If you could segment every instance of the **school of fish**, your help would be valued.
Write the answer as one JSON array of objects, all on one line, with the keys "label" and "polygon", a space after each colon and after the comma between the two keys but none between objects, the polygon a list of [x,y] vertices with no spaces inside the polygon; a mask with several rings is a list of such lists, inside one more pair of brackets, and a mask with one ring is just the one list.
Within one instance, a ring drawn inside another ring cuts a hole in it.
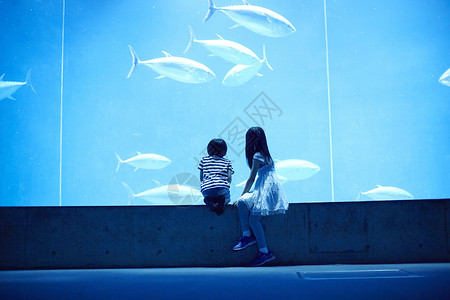
[{"label": "school of fish", "polygon": [[[201,40],[196,37],[193,28],[189,26],[190,38],[183,54],[187,53],[194,44],[200,45],[208,51],[210,56],[215,56],[235,65],[227,72],[222,81],[222,86],[237,87],[249,81],[256,76],[263,76],[260,71],[264,65],[273,70],[267,59],[265,45],[262,45],[262,60],[250,49],[234,41],[227,40],[216,33],[217,39]],[[284,17],[277,13],[266,8],[251,5],[245,0],[242,5],[235,5],[220,7],[215,6],[213,0],[208,0],[209,8],[203,22],[208,21],[216,11],[220,11],[236,23],[232,28],[243,27],[260,35],[277,38],[288,36],[296,31],[295,27]],[[175,57],[162,50],[164,57],[141,61],[132,46],[128,46],[132,56],[132,66],[126,78],[130,78],[137,66],[144,65],[150,68],[160,75],[155,79],[168,78],[185,83],[200,84],[212,81],[216,76],[212,70],[202,63],[183,57]],[[154,204],[179,204],[186,199],[191,199],[189,204],[198,204],[202,198],[201,193],[198,189],[181,185],[172,185],[160,186],[135,194],[127,184],[122,182],[129,194],[129,199],[142,198]],[[305,180],[318,173],[321,167],[311,162],[298,159],[290,159],[275,162],[277,175],[281,182]],[[172,162],[163,156],[155,154],[139,154],[124,161],[116,154],[118,161],[116,173],[123,162],[139,169],[159,169],[165,167]],[[409,192],[396,187],[387,187],[377,186],[377,188],[364,192],[360,192],[356,199],[379,200],[414,199]],[[450,87],[450,68],[440,77],[439,82]],[[240,186],[245,185],[246,181],[236,184]]]},{"label": "school of fish", "polygon": [[[211,56],[216,56],[235,65],[225,76],[222,82],[224,86],[234,87],[241,85],[250,80],[255,76],[262,76],[259,72],[265,64],[271,71],[273,69],[268,62],[264,44],[263,47],[263,58],[261,59],[250,49],[236,42],[224,39],[217,34],[218,39],[204,40],[198,40],[191,26],[189,26],[190,38],[188,44],[183,53],[187,53],[193,44],[199,44],[209,51]],[[282,37],[295,32],[294,26],[282,16],[268,9],[251,5],[246,1],[241,5],[222,7],[216,7],[213,1],[209,0],[209,9],[203,22],[207,21],[215,11],[221,11],[237,23],[234,27],[242,26],[258,34],[271,37]],[[168,78],[181,82],[195,84],[202,84],[213,80],[216,76],[212,70],[202,63],[183,57],[175,57],[162,50],[164,56],[147,60],[140,60],[134,48],[129,44],[132,60],[132,66],[126,78],[130,78],[138,66],[144,65],[159,74],[155,79]],[[130,204],[132,199],[139,198],[146,200],[155,205],[192,204],[198,204],[203,197],[198,189],[182,185],[161,185],[137,194],[123,181],[122,184],[128,192]],[[170,159],[158,154],[139,154],[123,161],[116,152],[118,163],[116,170],[116,174],[121,165],[125,163],[135,167],[135,171],[139,169],[162,169],[171,163]]]},{"label": "school of fish", "polygon": [[[193,29],[189,25],[190,38],[188,44],[183,53],[185,55],[194,44],[199,44],[209,51],[211,56],[216,56],[235,65],[227,73],[221,82],[223,86],[234,87],[239,86],[249,81],[255,76],[263,76],[259,72],[264,65],[273,71],[267,59],[264,44],[262,60],[250,49],[236,42],[225,39],[216,33],[218,39],[204,40],[197,39]],[[216,11],[220,11],[236,23],[232,28],[243,27],[260,35],[277,38],[288,36],[296,31],[295,27],[283,16],[267,8],[251,5],[245,0],[242,5],[235,5],[220,7],[215,6],[213,0],[208,0],[209,8],[203,22],[208,21]],[[159,74],[155,79],[168,78],[185,83],[202,84],[213,80],[217,77],[212,70],[202,63],[183,57],[173,56],[163,50],[164,57],[141,61],[133,47],[129,46],[132,58],[132,66],[127,77],[128,79],[139,65],[145,65]],[[198,204],[203,197],[199,189],[179,184],[163,185],[135,194],[126,182],[121,182],[129,194],[129,205],[132,199],[137,198],[145,199],[154,205],[193,204]],[[281,182],[304,180],[310,178],[318,172],[321,168],[312,162],[296,159],[289,159],[275,162],[277,174]],[[123,163],[135,167],[135,171],[139,169],[155,170],[164,168],[171,164],[171,160],[159,154],[138,154],[123,161],[116,152],[117,162],[116,174]],[[377,185],[374,189],[364,192],[360,192],[357,199],[376,200],[391,200],[414,199],[413,195],[406,191],[397,187],[389,187]],[[0,101],[4,99],[16,100],[13,95],[21,86],[29,86],[32,92],[37,93],[31,83],[31,71],[29,69],[25,81],[4,81],[4,73],[0,78]],[[450,87],[450,69],[447,69],[438,80],[441,84]],[[245,181],[237,185],[238,187],[244,185]]]},{"label": "school of fish", "polygon": [[[211,56],[217,56],[236,65],[225,75],[222,81],[222,86],[233,87],[239,86],[249,81],[255,76],[263,76],[259,72],[264,64],[271,70],[274,70],[268,63],[264,45],[263,48],[263,58],[259,59],[255,53],[246,47],[236,42],[227,40],[218,35],[219,39],[209,40],[197,40],[193,30],[189,25],[190,35],[190,39],[188,44],[183,53],[184,55],[190,49],[193,43],[199,44],[209,51]],[[250,5],[247,1],[243,0],[243,5],[236,5],[221,7],[216,7],[213,0],[209,0],[209,7],[203,22],[205,22],[213,15],[215,11],[220,11],[237,23],[233,28],[241,26],[260,35],[271,37],[283,37],[295,32],[295,27],[284,17],[277,13],[266,8]],[[138,57],[132,46],[128,45],[132,56],[132,66],[127,77],[129,79],[137,66],[144,65],[152,69],[160,75],[156,79],[167,77],[180,82],[198,84],[206,83],[214,79],[216,76],[208,67],[201,63],[184,57],[174,57],[164,51],[164,57],[141,61]]]}]

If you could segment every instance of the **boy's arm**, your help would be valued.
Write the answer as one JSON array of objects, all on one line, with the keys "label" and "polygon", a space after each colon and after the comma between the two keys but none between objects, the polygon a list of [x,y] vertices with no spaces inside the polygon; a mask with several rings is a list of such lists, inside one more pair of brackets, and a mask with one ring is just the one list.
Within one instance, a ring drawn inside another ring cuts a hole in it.
[{"label": "boy's arm", "polygon": [[203,180],[203,170],[200,170],[200,182],[204,181]]},{"label": "boy's arm", "polygon": [[228,178],[227,179],[228,183],[231,183],[232,179],[231,175],[231,171],[232,170],[228,169]]}]

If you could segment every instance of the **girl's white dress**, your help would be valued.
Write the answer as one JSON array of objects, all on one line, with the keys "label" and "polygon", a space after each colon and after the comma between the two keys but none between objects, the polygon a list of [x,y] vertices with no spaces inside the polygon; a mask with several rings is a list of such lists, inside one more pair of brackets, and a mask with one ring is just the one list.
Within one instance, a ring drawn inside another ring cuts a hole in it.
[{"label": "girl's white dress", "polygon": [[288,208],[289,204],[281,184],[278,179],[274,166],[267,164],[261,153],[258,152],[254,154],[253,160],[257,160],[261,162],[260,166],[258,170],[258,174],[253,191],[243,194],[240,199],[245,201],[251,214],[264,216],[278,214],[284,214]]}]

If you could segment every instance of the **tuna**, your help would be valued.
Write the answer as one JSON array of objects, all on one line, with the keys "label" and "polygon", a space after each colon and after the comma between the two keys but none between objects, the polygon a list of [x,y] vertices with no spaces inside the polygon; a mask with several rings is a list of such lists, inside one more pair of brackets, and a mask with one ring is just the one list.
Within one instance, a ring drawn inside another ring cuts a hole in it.
[{"label": "tuna", "polygon": [[35,94],[36,92],[32,85],[31,84],[30,79],[31,73],[31,69],[27,72],[27,76],[25,82],[5,81],[3,80],[4,74],[0,77],[0,101],[6,98],[13,100],[17,100],[11,95],[15,92],[21,87],[26,85],[30,87]]},{"label": "tuna", "polygon": [[276,172],[281,176],[286,178],[287,180],[292,181],[304,180],[309,178],[316,174],[320,169],[320,167],[313,163],[308,161],[296,159],[287,159],[289,160],[277,161],[275,164]]},{"label": "tuna", "polygon": [[206,66],[196,61],[181,57],[172,57],[169,53],[162,51],[165,57],[143,61],[139,60],[137,55],[133,48],[129,46],[130,51],[133,59],[132,66],[127,78],[130,78],[135,69],[139,65],[145,65],[161,75],[156,78],[158,79],[166,77],[185,83],[193,83],[197,84],[209,82],[215,78],[215,74]]},{"label": "tuna", "polygon": [[439,79],[439,83],[444,84],[442,85],[450,86],[450,69],[448,69]]},{"label": "tuna", "polygon": [[125,163],[135,167],[135,171],[140,168],[143,169],[160,169],[164,168],[170,164],[171,160],[161,155],[155,154],[142,154],[138,151],[138,155],[125,160],[122,160],[116,152],[115,154],[118,160],[118,164],[116,169],[116,173],[117,173],[121,164]]},{"label": "tuna", "polygon": [[[319,166],[311,162],[303,160],[297,159],[290,159],[286,160],[281,161],[277,160],[275,164],[275,168],[278,178],[282,184],[288,181],[295,181],[304,180],[309,178],[316,174],[320,170]],[[246,181],[240,183],[235,186],[241,186],[245,185]]]},{"label": "tuna", "polygon": [[284,37],[296,31],[293,25],[285,18],[277,13],[265,8],[251,5],[246,1],[243,1],[244,5],[237,5],[221,7],[216,7],[213,0],[209,0],[209,9],[203,21],[206,22],[213,14],[216,10],[222,12],[238,24],[234,27],[242,26],[258,34],[271,37]]},{"label": "tuna", "polygon": [[176,184],[159,186],[136,194],[132,190],[125,182],[121,182],[128,192],[129,202],[130,205],[133,198],[141,198],[149,202],[154,205],[186,205],[203,204],[199,202],[204,198],[198,189],[188,186]]},{"label": "tuna", "polygon": [[191,47],[193,43],[197,43],[201,45],[209,51],[210,51],[212,55],[220,57],[223,59],[235,64],[250,65],[256,64],[260,62],[260,60],[255,53],[246,47],[238,43],[224,39],[218,35],[219,39],[213,40],[197,40],[191,26],[189,26],[190,32],[190,39],[189,43],[187,47],[183,53],[186,53]]},{"label": "tuna", "polygon": [[[284,184],[287,180],[286,178],[281,176],[277,174],[278,179],[281,184]],[[244,186],[246,184],[247,180],[244,181],[236,185],[237,187]],[[255,183],[258,177],[258,175],[256,175],[255,179]]]},{"label": "tuna", "polygon": [[[412,195],[408,192],[402,189],[395,187],[384,187],[380,185],[377,185],[377,188],[370,190],[369,191],[360,193],[360,195],[363,195],[367,197],[372,200],[401,200],[414,199],[414,196]],[[360,197],[358,195],[358,201]]]},{"label": "tuna", "polygon": [[248,81],[256,75],[263,76],[259,72],[262,67],[264,63],[268,66],[270,70],[274,70],[269,64],[267,60],[265,51],[265,47],[263,47],[263,59],[257,63],[253,65],[237,65],[230,70],[225,76],[222,82],[223,86],[235,87],[243,84]]}]

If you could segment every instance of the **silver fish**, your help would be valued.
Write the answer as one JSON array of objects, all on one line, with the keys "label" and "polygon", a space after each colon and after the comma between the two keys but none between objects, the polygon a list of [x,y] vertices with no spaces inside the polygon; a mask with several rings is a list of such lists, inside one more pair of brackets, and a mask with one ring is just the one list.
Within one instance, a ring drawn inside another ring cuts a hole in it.
[{"label": "silver fish", "polygon": [[31,84],[30,79],[31,73],[31,69],[27,72],[27,76],[25,82],[5,81],[3,80],[4,74],[0,77],[0,101],[6,98],[14,100],[17,100],[11,95],[15,92],[21,87],[26,85],[30,87],[35,94],[36,92],[32,85]]},{"label": "silver fish", "polygon": [[129,204],[131,204],[131,200],[135,198],[141,198],[155,205],[185,205],[204,204],[200,200],[204,198],[201,193],[198,189],[188,186],[176,184],[159,186],[136,194],[132,190],[124,181],[122,184],[128,192],[129,196]]},{"label": "silver fish", "polygon": [[235,87],[240,85],[248,81],[256,75],[263,76],[259,72],[265,62],[271,71],[273,68],[269,64],[267,60],[265,51],[265,47],[263,47],[263,59],[257,63],[253,65],[237,65],[230,70],[225,76],[222,82],[223,86]]},{"label": "silver fish", "polygon": [[450,69],[448,69],[439,79],[439,83],[444,84],[442,85],[450,86]]},{"label": "silver fish", "polygon": [[319,166],[311,162],[305,160],[295,159],[287,159],[289,160],[277,161],[275,164],[277,174],[286,178],[290,181],[304,180],[309,178],[316,174],[320,170]]},{"label": "silver fish", "polygon": [[221,36],[217,35],[220,39],[212,40],[197,40],[195,36],[194,32],[191,26],[189,26],[190,32],[190,40],[186,48],[183,53],[186,53],[191,47],[193,43],[197,43],[201,45],[209,51],[214,55],[222,58],[226,60],[235,64],[248,65],[252,65],[260,62],[260,60],[255,53],[246,47],[236,42],[223,39]]},{"label": "silver fish", "polygon": [[[401,200],[414,199],[414,196],[412,195],[408,192],[402,189],[395,187],[384,187],[380,185],[377,185],[377,188],[370,190],[369,191],[360,193],[360,195],[363,195],[367,197],[372,200]],[[359,201],[359,197],[358,195],[358,199]]]},{"label": "silver fish", "polygon": [[158,79],[166,77],[185,83],[195,83],[197,84],[209,82],[215,78],[215,74],[206,66],[196,61],[180,57],[173,57],[165,51],[162,51],[166,57],[153,59],[144,61],[139,60],[137,55],[133,48],[129,46],[130,51],[133,59],[133,64],[127,78],[129,78],[138,65],[145,65],[161,75],[156,78]]},{"label": "silver fish", "polygon": [[213,14],[217,10],[222,12],[238,24],[236,26],[243,26],[254,32],[265,36],[274,37],[284,37],[296,31],[293,25],[285,18],[277,13],[265,8],[251,5],[246,1],[243,1],[244,5],[237,5],[221,7],[215,7],[213,0],[209,0],[209,9],[203,21],[206,22]]},{"label": "silver fish", "polygon": [[[284,177],[279,175],[278,173],[277,176],[277,177],[280,183],[282,184],[286,183],[287,179],[287,178]],[[236,187],[244,186],[246,184],[247,180],[244,181],[236,185]],[[255,183],[258,177],[258,175],[256,175],[255,179]]]},{"label": "silver fish", "polygon": [[122,163],[126,163],[134,167],[135,167],[135,171],[140,168],[145,169],[160,169],[164,168],[170,164],[171,160],[161,155],[155,154],[142,154],[138,151],[138,155],[125,160],[122,160],[116,152],[115,154],[118,160],[118,164],[116,169],[116,173],[117,173]]}]

